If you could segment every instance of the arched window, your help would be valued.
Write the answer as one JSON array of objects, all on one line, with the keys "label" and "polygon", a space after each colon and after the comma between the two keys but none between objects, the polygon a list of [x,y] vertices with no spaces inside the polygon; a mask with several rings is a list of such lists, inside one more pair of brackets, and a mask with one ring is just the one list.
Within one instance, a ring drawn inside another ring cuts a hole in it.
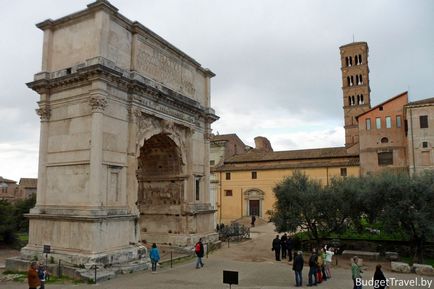
[{"label": "arched window", "polygon": [[363,104],[364,104],[364,98],[362,93],[360,96],[360,103]]},{"label": "arched window", "polygon": [[347,82],[348,86],[351,86],[351,83],[349,75],[347,78]]},{"label": "arched window", "polygon": [[387,137],[383,137],[382,139],[381,137],[381,143],[388,143],[389,141]]},{"label": "arched window", "polygon": [[352,105],[356,104],[355,103],[355,98],[356,97],[352,96]]},{"label": "arched window", "polygon": [[357,104],[360,104],[360,95],[357,95]]},{"label": "arched window", "polygon": [[359,75],[356,75],[356,85],[360,84],[359,83]]},{"label": "arched window", "polygon": [[360,84],[364,84],[363,83],[362,75],[359,76]]},{"label": "arched window", "polygon": [[351,105],[351,96],[349,96],[348,99],[348,104]]},{"label": "arched window", "polygon": [[348,57],[345,57],[346,67],[350,66],[349,65],[349,61]]},{"label": "arched window", "polygon": [[359,56],[359,64],[362,64],[362,57],[359,53],[358,58]]},{"label": "arched window", "polygon": [[355,85],[354,84],[354,77],[353,76],[349,77],[351,78],[350,85],[351,86]]},{"label": "arched window", "polygon": [[349,60],[350,65],[348,66],[352,66],[352,57],[350,55]]},{"label": "arched window", "polygon": [[355,65],[356,65],[360,64],[358,62],[358,58],[356,54],[355,57]]}]

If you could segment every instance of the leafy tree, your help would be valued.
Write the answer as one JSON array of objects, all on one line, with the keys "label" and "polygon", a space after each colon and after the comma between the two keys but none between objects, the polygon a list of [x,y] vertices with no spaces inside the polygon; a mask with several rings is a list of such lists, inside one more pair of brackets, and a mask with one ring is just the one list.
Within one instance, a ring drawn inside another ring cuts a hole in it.
[{"label": "leafy tree", "polygon": [[434,171],[429,171],[411,178],[406,175],[388,174],[384,174],[379,186],[386,191],[385,207],[381,214],[381,218],[385,226],[385,230],[392,231],[401,230],[410,236],[414,253],[414,259],[423,264],[424,258],[424,248],[426,240],[434,238],[434,225],[432,220],[434,219]]},{"label": "leafy tree", "polygon": [[386,232],[401,233],[405,236],[409,236],[414,250],[414,257],[419,262],[423,262],[424,245],[426,241],[434,238],[434,181],[434,170],[412,177],[407,174],[395,172],[388,172],[356,178],[333,178],[328,186],[322,187],[319,182],[309,179],[306,175],[296,170],[292,177],[288,177],[273,189],[276,199],[273,211],[269,212],[278,232],[288,231],[295,232],[299,230],[307,232],[309,238],[317,240],[332,233],[341,233],[352,226],[361,232],[364,226],[369,225],[381,226]]},{"label": "leafy tree", "polygon": [[322,221],[325,227],[324,231],[339,233],[347,229],[351,223],[356,224],[360,224],[361,207],[360,204],[362,183],[359,178],[351,177],[346,178],[333,178],[328,186],[323,188],[324,192],[322,201],[322,206],[319,208],[323,213]]},{"label": "leafy tree", "polygon": [[15,232],[15,226],[14,207],[12,204],[5,200],[0,200],[0,238],[2,238],[5,243],[9,244],[13,243],[16,239]]},{"label": "leafy tree", "polygon": [[321,204],[319,195],[323,193],[320,183],[310,179],[304,174],[299,171],[295,171],[293,176],[287,178],[273,189],[275,195],[277,200],[274,206],[274,210],[270,212],[271,220],[275,225],[278,232],[282,232],[286,231],[295,232],[300,229],[307,231],[311,239],[319,240],[321,228],[321,213],[318,209]]},{"label": "leafy tree", "polygon": [[36,194],[33,194],[30,198],[19,200],[14,204],[15,206],[15,212],[14,212],[16,223],[16,231],[19,232],[28,232],[29,223],[27,218],[23,215],[29,213],[30,209],[34,207],[36,202]]}]

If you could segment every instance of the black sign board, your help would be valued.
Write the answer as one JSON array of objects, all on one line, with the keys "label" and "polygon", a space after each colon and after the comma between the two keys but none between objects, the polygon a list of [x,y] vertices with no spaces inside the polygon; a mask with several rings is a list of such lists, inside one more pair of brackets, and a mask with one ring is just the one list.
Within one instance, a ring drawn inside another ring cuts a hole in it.
[{"label": "black sign board", "polygon": [[238,286],[238,272],[236,271],[225,271],[224,269],[223,274],[223,282],[224,284],[228,284],[232,285],[233,284],[237,284]]},{"label": "black sign board", "polygon": [[43,245],[43,253],[50,253],[51,249],[51,246],[49,245]]}]

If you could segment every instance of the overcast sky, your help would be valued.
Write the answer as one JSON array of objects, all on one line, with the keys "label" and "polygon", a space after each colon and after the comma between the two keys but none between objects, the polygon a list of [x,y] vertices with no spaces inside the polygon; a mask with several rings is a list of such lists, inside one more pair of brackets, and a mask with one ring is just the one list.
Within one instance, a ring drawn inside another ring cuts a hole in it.
[{"label": "overcast sky", "polygon": [[[377,0],[340,1],[306,0],[213,0],[111,0],[122,14],[132,20],[137,20],[217,74],[212,80],[212,105],[220,119],[212,126],[216,134],[236,133],[247,144],[253,146],[253,138],[260,135],[268,138],[275,150],[284,150],[344,145],[343,115],[339,47],[354,40],[368,42],[371,92],[371,104],[375,105],[408,89],[411,101],[434,96],[434,1],[428,0],[387,1]],[[34,74],[40,71],[43,32],[34,25],[48,18],[56,19],[85,8],[91,0],[64,0],[12,1],[0,0],[0,64],[0,176],[18,181],[20,177],[37,177],[39,134],[39,118],[34,111],[37,106],[38,95],[26,87],[25,83],[31,81]]]}]

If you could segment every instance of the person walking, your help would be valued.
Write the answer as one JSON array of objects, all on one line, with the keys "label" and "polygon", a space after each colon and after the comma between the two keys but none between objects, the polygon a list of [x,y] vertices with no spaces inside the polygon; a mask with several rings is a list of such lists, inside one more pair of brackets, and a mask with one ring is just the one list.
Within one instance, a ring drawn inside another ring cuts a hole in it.
[{"label": "person walking", "polygon": [[361,280],[362,279],[361,272],[362,274],[361,266],[359,266],[358,262],[359,260],[357,256],[356,256],[352,258],[354,259],[353,260],[351,268],[352,273],[353,285],[353,289],[362,289]]},{"label": "person walking", "polygon": [[[287,249],[287,235],[285,232],[283,236],[282,236],[280,240],[281,242],[281,253],[282,259],[286,259]],[[290,256],[289,259],[291,258]]]},{"label": "person walking", "polygon": [[28,283],[29,289],[37,289],[37,287],[41,285],[38,275],[37,268],[37,264],[36,262],[32,262],[30,265],[30,267],[27,273]]},{"label": "person walking", "polygon": [[280,238],[279,240],[279,235],[276,235],[276,237],[272,242],[272,251],[276,252],[275,253],[275,260],[277,261],[281,261],[280,257],[281,243]]},{"label": "person walking", "polygon": [[151,260],[152,268],[152,272],[156,272],[157,265],[160,259],[160,253],[158,248],[157,247],[156,243],[153,243],[153,244],[150,251],[149,255]]},{"label": "person walking", "polygon": [[204,264],[202,261],[202,259],[204,255],[204,247],[202,242],[202,238],[201,237],[197,243],[196,242],[195,248],[195,252],[197,257],[196,268],[197,269],[198,269],[204,266]]},{"label": "person walking", "polygon": [[255,227],[255,223],[256,219],[255,215],[252,215],[251,218],[251,227]]},{"label": "person walking", "polygon": [[318,258],[315,247],[312,249],[312,253],[309,259],[309,265],[308,282],[309,282],[307,286],[316,286],[317,284],[317,269],[316,271]]},{"label": "person walking", "polygon": [[382,267],[379,263],[376,267],[376,272],[375,270],[373,281],[374,279],[374,289],[385,289],[387,285],[387,280],[383,273],[381,269]]},{"label": "person walking", "polygon": [[298,251],[297,255],[295,255],[293,265],[293,270],[295,273],[295,277],[296,287],[301,287],[302,285],[302,272],[304,264],[304,261],[303,256],[301,251]]}]

